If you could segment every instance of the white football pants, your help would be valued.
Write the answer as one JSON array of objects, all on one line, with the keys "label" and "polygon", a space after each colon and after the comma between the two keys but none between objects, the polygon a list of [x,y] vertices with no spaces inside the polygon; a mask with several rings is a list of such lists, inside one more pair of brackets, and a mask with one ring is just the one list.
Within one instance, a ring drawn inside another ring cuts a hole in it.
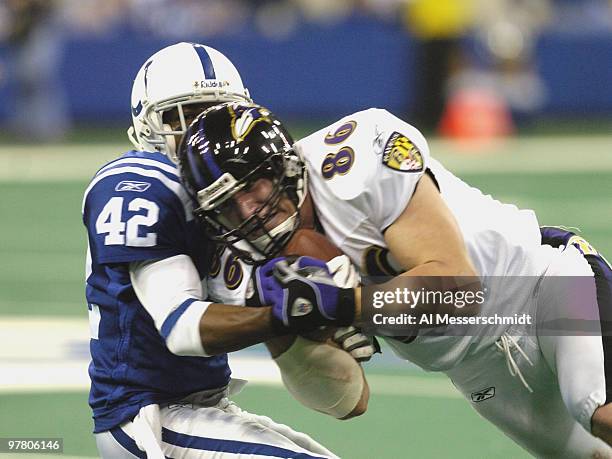
[{"label": "white football pants", "polygon": [[[555,336],[536,332],[535,334],[503,338],[508,345],[505,351],[494,345],[468,358],[447,374],[477,412],[496,426],[521,446],[538,457],[561,458],[612,458],[612,448],[590,433],[591,418],[596,408],[606,402],[606,384],[602,336]],[[601,307],[612,308],[611,304],[597,305],[594,280],[589,294],[580,296],[567,289],[546,289],[547,284],[559,287],[560,283],[545,284],[538,293],[537,306],[538,321],[563,317],[570,317],[578,311],[589,309],[591,313]],[[545,276],[586,276],[593,279],[593,271],[584,257],[574,247],[568,246],[551,266]],[[515,369],[510,373],[510,358],[514,361]]]},{"label": "white football pants", "polygon": [[[125,423],[121,426],[95,435],[98,450],[102,459],[121,459],[144,458],[155,459],[167,457],[175,459],[187,458],[208,459],[248,458],[252,459],[289,458],[312,459],[338,457],[305,434],[293,430],[288,426],[276,423],[269,418],[252,414],[242,410],[226,397],[213,406],[205,406],[187,403],[176,404],[158,409],[158,418],[161,425],[161,443],[152,438],[147,439],[147,433],[143,433],[138,421],[144,411],[133,421]],[[158,405],[149,405],[155,409]]]}]

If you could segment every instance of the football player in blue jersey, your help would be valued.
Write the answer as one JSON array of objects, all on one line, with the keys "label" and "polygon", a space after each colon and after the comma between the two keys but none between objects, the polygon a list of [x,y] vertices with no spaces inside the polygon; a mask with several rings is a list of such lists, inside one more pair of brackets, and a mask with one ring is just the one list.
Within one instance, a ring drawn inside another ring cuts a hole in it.
[{"label": "football player in blue jersey", "polygon": [[[293,332],[299,332],[326,323],[343,324],[342,320],[317,317],[303,326],[289,328],[277,320],[270,307],[239,307],[209,302],[202,281],[210,268],[213,249],[196,227],[191,199],[181,184],[175,161],[176,143],[194,116],[205,108],[223,101],[251,101],[237,70],[225,56],[210,46],[181,42],[158,51],[145,62],[134,80],[131,105],[133,124],[127,133],[136,147],[98,170],[87,188],[83,199],[83,220],[88,232],[86,292],[91,327],[90,404],[93,411],[95,439],[102,458],[163,457],[279,457],[337,457],[306,435],[262,417],[244,412],[227,398],[242,385],[231,378],[226,353]],[[352,399],[334,403],[329,413],[341,418],[362,412],[364,384],[360,372],[355,385],[349,377],[339,378],[347,383],[335,392],[341,396],[354,386]],[[354,360],[344,355],[335,370],[341,377],[345,368],[354,372]]]}]

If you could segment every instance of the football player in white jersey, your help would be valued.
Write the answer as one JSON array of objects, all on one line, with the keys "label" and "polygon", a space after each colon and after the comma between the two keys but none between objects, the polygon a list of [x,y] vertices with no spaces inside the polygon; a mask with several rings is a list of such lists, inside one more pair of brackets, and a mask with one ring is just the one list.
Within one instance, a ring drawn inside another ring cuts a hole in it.
[{"label": "football player in white jersey", "polygon": [[[180,182],[176,162],[176,142],[194,116],[208,106],[225,101],[251,101],[236,69],[223,54],[207,46],[191,43],[178,43],[158,51],[145,62],[135,78],[132,94],[133,125],[128,132],[136,148],[99,169],[87,188],[83,201],[83,221],[87,229],[89,243],[86,272],[86,294],[92,331],[90,345],[92,360],[88,371],[92,381],[89,401],[93,412],[95,437],[101,457],[112,459],[140,457],[158,458],[259,457],[333,458],[334,454],[304,434],[264,417],[244,412],[227,398],[245,383],[231,379],[226,353],[293,332],[304,331],[303,326],[290,329],[274,319],[272,308],[237,307],[208,301],[203,279],[211,269],[213,247],[197,227],[190,198]],[[367,388],[360,367],[349,354],[334,347],[337,356],[333,370],[337,380],[325,398],[317,399],[314,407],[339,418],[360,414],[367,403]],[[307,342],[284,357],[288,372],[300,371],[296,361],[312,357],[324,363],[317,355],[330,345]],[[325,368],[316,368],[319,381],[329,376]],[[310,397],[312,386],[301,392]]]},{"label": "football player in white jersey", "polygon": [[[336,288],[321,281],[332,274],[324,264],[303,256],[294,262],[278,255],[299,224],[304,211],[314,204],[321,231],[347,255],[363,275],[392,275],[418,289],[426,279],[459,276],[477,280],[476,288],[485,290],[496,278],[521,280],[507,283],[479,307],[464,311],[451,307],[455,316],[480,316],[485,313],[537,315],[539,323],[494,324],[476,334],[463,336],[425,327],[408,339],[389,337],[385,338],[397,355],[431,371],[443,371],[477,411],[532,454],[543,457],[612,457],[611,400],[612,390],[611,344],[606,322],[611,305],[612,271],[607,263],[585,240],[561,228],[540,228],[534,212],[500,202],[461,181],[430,155],[426,140],[417,129],[382,109],[369,109],[348,116],[295,143],[282,124],[268,109],[253,104],[229,103],[213,107],[197,117],[184,136],[179,153],[181,176],[196,203],[195,216],[203,223],[209,236],[223,243],[247,263],[276,256],[262,268],[255,268],[260,302],[270,305],[285,326],[295,327],[307,320],[317,324],[338,319],[363,326],[361,288]],[[539,325],[584,310],[596,315],[597,333],[544,333]],[[569,290],[567,284],[549,281],[565,276],[583,280],[580,296]],[[447,286],[448,291],[473,291],[474,283]],[[284,142],[268,149],[267,139],[281,137]],[[313,280],[318,283],[307,290],[304,285]],[[416,305],[427,312],[426,304]]]}]

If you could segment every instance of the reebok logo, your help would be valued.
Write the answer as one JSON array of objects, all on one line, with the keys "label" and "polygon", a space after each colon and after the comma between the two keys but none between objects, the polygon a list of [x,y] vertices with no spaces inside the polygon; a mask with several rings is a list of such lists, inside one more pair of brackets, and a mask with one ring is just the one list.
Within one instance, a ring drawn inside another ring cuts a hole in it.
[{"label": "reebok logo", "polygon": [[495,395],[495,387],[490,387],[485,389],[475,392],[471,394],[471,400],[476,403],[484,401],[494,397]]},{"label": "reebok logo", "polygon": [[149,182],[131,181],[122,181],[116,185],[115,191],[124,191],[143,192],[147,190],[151,185]]}]

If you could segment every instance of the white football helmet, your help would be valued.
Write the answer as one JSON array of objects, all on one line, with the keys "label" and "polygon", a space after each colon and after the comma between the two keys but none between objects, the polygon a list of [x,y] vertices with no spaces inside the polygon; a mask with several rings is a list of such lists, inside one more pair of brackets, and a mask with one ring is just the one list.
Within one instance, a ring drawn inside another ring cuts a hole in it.
[{"label": "white football helmet", "polygon": [[[213,48],[199,44],[182,42],[162,49],[151,56],[140,69],[134,81],[131,96],[131,108],[133,124],[128,130],[129,140],[141,151],[158,151],[166,154],[176,163],[176,154],[175,135],[179,136],[183,134],[187,127],[182,109],[183,105],[234,101],[251,102],[248,90],[244,87],[238,71],[228,58]],[[181,131],[173,131],[169,125],[164,123],[162,118],[163,112],[177,108],[181,126]]]}]

